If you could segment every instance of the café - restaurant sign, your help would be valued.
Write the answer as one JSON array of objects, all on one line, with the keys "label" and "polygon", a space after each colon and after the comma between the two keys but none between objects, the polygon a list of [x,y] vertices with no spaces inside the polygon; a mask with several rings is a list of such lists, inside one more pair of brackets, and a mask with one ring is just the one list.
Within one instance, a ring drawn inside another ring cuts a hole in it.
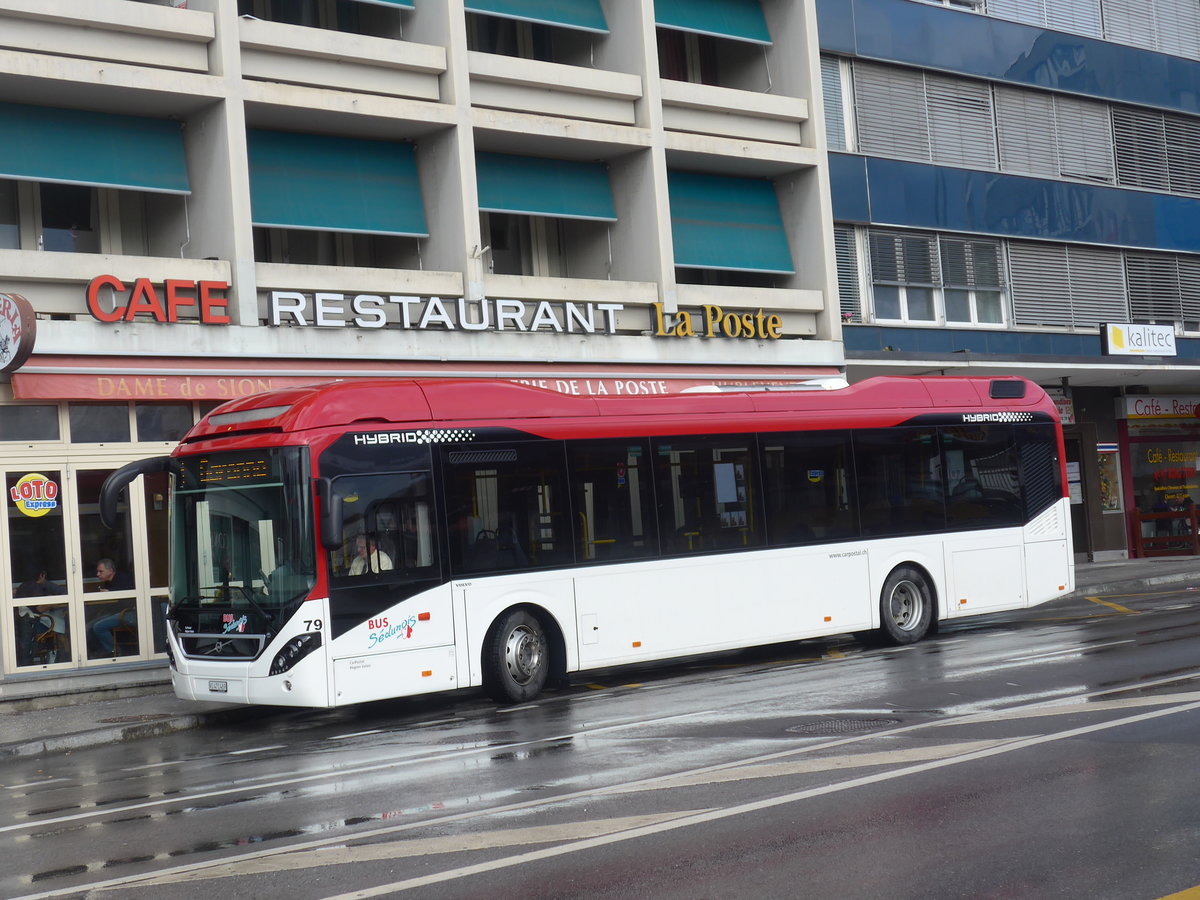
[{"label": "caf\u00e9 - restaurant sign", "polygon": [[0,373],[14,371],[26,361],[33,350],[36,332],[36,314],[30,302],[20,295],[0,292]]}]

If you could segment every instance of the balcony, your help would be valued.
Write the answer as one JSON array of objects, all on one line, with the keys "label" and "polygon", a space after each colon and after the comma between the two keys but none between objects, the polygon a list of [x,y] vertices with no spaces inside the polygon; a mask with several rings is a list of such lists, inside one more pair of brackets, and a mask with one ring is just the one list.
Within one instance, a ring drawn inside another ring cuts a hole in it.
[{"label": "balcony", "polygon": [[808,101],[804,99],[666,79],[661,79],[660,84],[665,130],[670,131],[796,146],[802,146],[802,126],[808,119]]},{"label": "balcony", "polygon": [[472,50],[468,55],[472,106],[532,114],[628,125],[635,124],[635,103],[643,96],[640,76],[481,52]]}]

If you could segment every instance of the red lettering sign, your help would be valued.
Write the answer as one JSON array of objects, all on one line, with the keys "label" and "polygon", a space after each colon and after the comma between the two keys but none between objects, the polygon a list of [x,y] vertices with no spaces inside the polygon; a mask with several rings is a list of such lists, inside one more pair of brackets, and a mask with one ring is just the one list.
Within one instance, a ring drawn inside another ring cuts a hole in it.
[{"label": "red lettering sign", "polygon": [[[160,290],[149,278],[137,278],[130,288],[114,275],[100,275],[89,283],[86,294],[87,307],[90,314],[100,322],[134,321],[136,317],[150,318],[159,323],[173,323],[181,321],[180,310],[189,307],[199,307],[198,321],[205,324],[224,325],[231,321],[227,313],[229,298],[223,293],[229,289],[228,283],[217,281],[193,281],[174,279],[165,280]],[[101,292],[107,288],[113,292],[114,301],[112,310],[106,310],[101,302]],[[121,296],[129,292],[127,303],[120,303]]]}]

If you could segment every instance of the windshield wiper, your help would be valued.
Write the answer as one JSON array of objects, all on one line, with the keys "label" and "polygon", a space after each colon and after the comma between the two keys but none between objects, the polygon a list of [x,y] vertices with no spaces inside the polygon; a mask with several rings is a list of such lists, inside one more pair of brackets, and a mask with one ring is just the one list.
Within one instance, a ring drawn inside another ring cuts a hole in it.
[{"label": "windshield wiper", "polygon": [[226,591],[226,597],[229,597],[228,590],[231,587],[238,589],[252,608],[257,612],[273,627],[276,623],[274,615],[262,607],[254,598],[251,590],[242,585],[231,585],[227,580],[222,586]]}]

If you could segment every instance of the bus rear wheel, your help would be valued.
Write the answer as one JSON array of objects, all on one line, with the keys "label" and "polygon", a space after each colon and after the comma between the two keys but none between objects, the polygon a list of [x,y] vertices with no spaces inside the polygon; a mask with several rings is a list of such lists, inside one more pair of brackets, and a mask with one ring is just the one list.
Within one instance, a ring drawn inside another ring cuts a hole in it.
[{"label": "bus rear wheel", "polygon": [[883,586],[880,602],[880,637],[890,644],[901,645],[914,643],[921,640],[929,631],[934,611],[933,592],[924,573],[912,566],[901,566],[894,569]]},{"label": "bus rear wheel", "polygon": [[491,631],[485,644],[483,656],[483,682],[486,693],[497,702],[521,703],[534,699],[542,690],[548,678],[550,666],[550,649],[545,630],[537,618],[525,610],[517,609],[506,613]]}]

